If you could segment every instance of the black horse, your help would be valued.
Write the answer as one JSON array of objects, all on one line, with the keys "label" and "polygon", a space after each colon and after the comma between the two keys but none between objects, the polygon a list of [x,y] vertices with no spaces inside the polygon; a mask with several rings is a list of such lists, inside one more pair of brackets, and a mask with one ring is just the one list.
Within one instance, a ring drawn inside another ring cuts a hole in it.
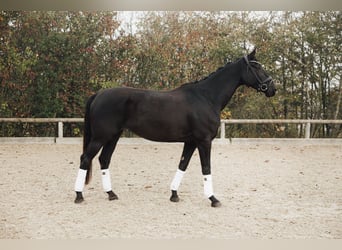
[{"label": "black horse", "polygon": [[178,169],[171,185],[172,194],[170,200],[174,202],[179,202],[177,190],[193,153],[197,147],[199,152],[204,184],[204,193],[211,201],[211,206],[217,207],[222,204],[215,198],[212,185],[210,156],[212,141],[216,135],[220,124],[220,113],[229,101],[236,90],[242,84],[264,93],[268,98],[274,96],[276,91],[272,78],[266,74],[260,63],[255,58],[256,51],[254,49],[252,53],[222,67],[202,80],[191,83],[184,84],[177,88],[169,91],[155,91],[121,87],[103,90],[90,97],[86,106],[83,151],[79,170],[75,185],[76,196],[75,203],[84,201],[82,193],[84,184],[88,184],[91,174],[91,163],[96,154],[102,149],[99,159],[101,167],[103,187],[110,200],[119,199],[112,190],[108,168],[113,153],[120,136],[125,128],[146,139],[162,142],[184,142],[184,147]]}]

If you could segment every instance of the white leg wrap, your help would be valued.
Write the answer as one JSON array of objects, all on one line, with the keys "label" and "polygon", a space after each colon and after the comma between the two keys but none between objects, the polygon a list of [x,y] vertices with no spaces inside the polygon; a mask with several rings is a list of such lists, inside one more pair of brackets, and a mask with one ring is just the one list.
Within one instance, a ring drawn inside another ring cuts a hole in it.
[{"label": "white leg wrap", "polygon": [[185,172],[181,170],[178,169],[170,186],[170,189],[176,191],[177,191],[179,187]]},{"label": "white leg wrap", "polygon": [[208,198],[212,196],[213,194],[214,196],[213,187],[212,180],[212,176],[210,175],[203,175],[204,191],[204,195]]},{"label": "white leg wrap", "polygon": [[103,169],[105,170],[101,170],[102,175],[102,179],[103,189],[105,192],[111,191],[112,189],[110,174],[109,169]]},{"label": "white leg wrap", "polygon": [[84,188],[85,184],[86,174],[87,174],[87,170],[79,169],[78,172],[77,178],[75,184],[75,191],[78,192],[82,192]]}]

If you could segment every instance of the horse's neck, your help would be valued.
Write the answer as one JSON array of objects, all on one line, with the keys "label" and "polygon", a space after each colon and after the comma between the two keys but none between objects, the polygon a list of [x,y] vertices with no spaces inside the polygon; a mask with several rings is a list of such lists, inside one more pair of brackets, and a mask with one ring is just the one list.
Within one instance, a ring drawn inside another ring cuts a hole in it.
[{"label": "horse's neck", "polygon": [[237,89],[240,85],[241,63],[238,61],[226,65],[223,69],[216,72],[202,83],[202,88],[214,106],[221,110],[225,107]]}]

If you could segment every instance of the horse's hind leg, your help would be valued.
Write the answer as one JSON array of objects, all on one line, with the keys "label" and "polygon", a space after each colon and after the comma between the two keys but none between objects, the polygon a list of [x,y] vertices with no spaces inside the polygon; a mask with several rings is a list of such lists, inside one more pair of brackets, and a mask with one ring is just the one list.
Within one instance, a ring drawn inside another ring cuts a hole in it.
[{"label": "horse's hind leg", "polygon": [[118,196],[112,191],[111,179],[110,178],[109,166],[111,158],[116,146],[122,132],[121,132],[115,136],[111,141],[107,142],[103,148],[99,158],[100,163],[101,167],[102,181],[104,191],[108,194],[108,199],[111,200],[117,200]]},{"label": "horse's hind leg", "polygon": [[175,175],[170,187],[172,195],[171,194],[170,201],[174,202],[178,202],[179,198],[177,192],[185,172],[187,168],[191,158],[196,148],[196,144],[186,143],[184,145],[183,151],[179,165],[178,169]]},{"label": "horse's hind leg", "polygon": [[75,185],[75,189],[76,195],[75,203],[79,203],[83,202],[84,199],[82,193],[84,188],[86,177],[87,172],[92,170],[91,169],[91,164],[92,160],[96,155],[102,147],[102,143],[101,143],[97,141],[91,141],[87,147],[86,151],[82,154],[81,158],[81,162],[78,174]]}]

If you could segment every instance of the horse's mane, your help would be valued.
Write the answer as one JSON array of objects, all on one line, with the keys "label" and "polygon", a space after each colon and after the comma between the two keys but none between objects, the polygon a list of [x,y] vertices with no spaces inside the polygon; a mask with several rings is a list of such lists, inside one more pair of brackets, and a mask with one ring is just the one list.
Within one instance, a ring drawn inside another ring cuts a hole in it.
[{"label": "horse's mane", "polygon": [[215,75],[220,72],[224,69],[230,64],[233,62],[229,62],[227,63],[223,66],[220,67],[215,71],[211,73],[207,76],[199,80],[197,80],[183,84],[180,86],[189,85],[196,84],[200,82],[204,81],[209,78],[213,76],[214,75]]}]

